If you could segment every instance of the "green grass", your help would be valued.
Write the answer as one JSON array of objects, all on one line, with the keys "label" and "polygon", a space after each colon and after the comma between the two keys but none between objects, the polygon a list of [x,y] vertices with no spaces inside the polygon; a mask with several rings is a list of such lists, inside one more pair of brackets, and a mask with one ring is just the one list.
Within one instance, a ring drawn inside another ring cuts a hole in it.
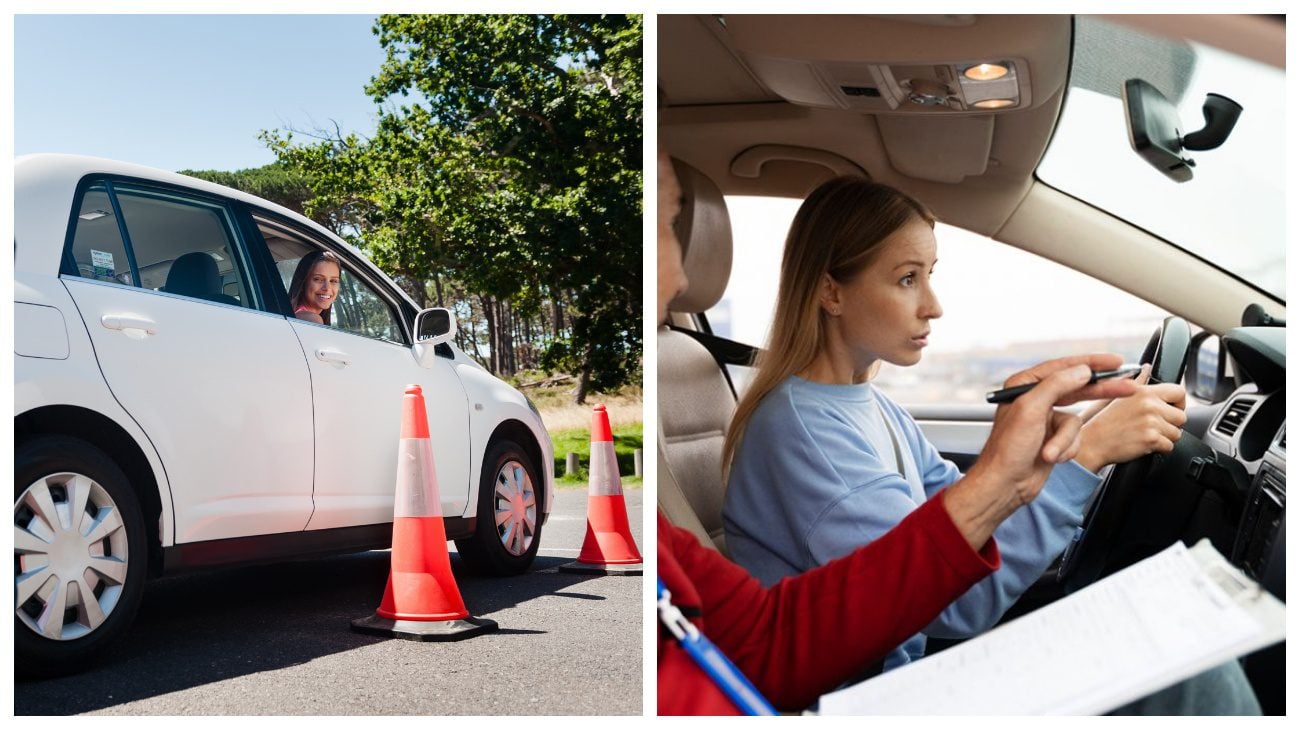
[{"label": "green grass", "polygon": [[[590,432],[586,429],[571,429],[550,433],[554,451],[554,470],[557,488],[585,488],[587,484],[590,449]],[[642,423],[615,426],[612,432],[622,486],[641,488],[643,478],[634,476],[634,450],[643,448]],[[580,467],[577,473],[566,477],[564,471],[566,456],[570,451],[579,454]]]}]

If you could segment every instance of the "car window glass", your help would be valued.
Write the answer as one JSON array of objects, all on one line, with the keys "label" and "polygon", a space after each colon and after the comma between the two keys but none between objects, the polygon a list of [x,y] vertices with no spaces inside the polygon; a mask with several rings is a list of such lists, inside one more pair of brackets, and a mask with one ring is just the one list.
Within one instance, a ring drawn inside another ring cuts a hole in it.
[{"label": "car window glass", "polygon": [[[1088,352],[1117,351],[1129,362],[1138,361],[1149,338],[1167,314],[1145,301],[1065,266],[956,227],[937,224],[938,259],[932,281],[945,313],[933,322],[930,343],[920,364],[908,368],[883,365],[875,383],[903,404],[975,404],[1013,373],[1045,359]],[[715,334],[762,347],[765,343],[775,301],[784,237],[800,201],[736,196],[727,198],[734,238],[733,270],[724,297],[706,315]],[[752,374],[745,368],[731,372],[738,388],[744,388]]]},{"label": "car window glass", "polygon": [[[367,337],[405,344],[404,330],[393,308],[367,282],[344,266],[340,279],[339,291],[331,310],[331,321],[329,326]],[[294,272],[300,259],[311,251],[320,247],[309,242],[296,232],[255,215],[255,220],[272,256],[287,296]]]},{"label": "car window glass", "polygon": [[[1079,16],[1076,20],[1069,88],[1052,140],[1036,173],[1044,182],[1169,241],[1284,301],[1286,296],[1285,257],[1285,165],[1279,162],[1286,115],[1285,71],[1200,44],[1150,35],[1107,19]],[[1132,151],[1121,92],[1127,79],[1137,77],[1148,81],[1172,101],[1187,134],[1204,124],[1202,106],[1208,92],[1227,96],[1245,108],[1229,139],[1213,151],[1184,153],[1195,161],[1194,179],[1186,184],[1174,183]]]},{"label": "car window glass", "polygon": [[252,306],[237,257],[231,217],[224,206],[168,193],[132,189],[118,184],[112,189],[129,243],[124,245],[108,188],[98,184],[88,189],[81,203],[71,252],[80,276],[236,306]]},{"label": "car window glass", "polygon": [[333,326],[365,336],[399,343],[403,342],[402,329],[391,308],[368,284],[345,268],[341,275],[339,293],[333,308]]},{"label": "car window glass", "polygon": [[106,188],[101,183],[88,188],[83,196],[79,207],[71,253],[79,276],[98,281],[113,282],[133,287],[136,283],[121,235],[118,222]]}]

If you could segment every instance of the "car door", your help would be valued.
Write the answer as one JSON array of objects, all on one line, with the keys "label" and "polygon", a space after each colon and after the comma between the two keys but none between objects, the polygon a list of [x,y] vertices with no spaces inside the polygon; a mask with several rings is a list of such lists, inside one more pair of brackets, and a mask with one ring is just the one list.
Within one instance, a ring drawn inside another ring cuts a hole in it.
[{"label": "car door", "polygon": [[283,316],[259,310],[259,299],[249,275],[248,257],[230,206],[221,200],[179,189],[107,180],[95,182],[81,196],[65,260],[63,281],[81,313],[109,390],[142,428],[159,453],[171,491],[177,544],[303,530],[310,515],[312,478],[311,395],[308,369],[291,327]]},{"label": "car door", "polygon": [[[329,326],[291,318],[291,324],[309,364],[314,397],[315,471],[314,508],[308,530],[390,522],[393,517],[397,452],[403,390],[409,383],[423,386],[443,516],[462,516],[469,505],[470,483],[469,403],[449,358],[437,357],[429,369],[419,366],[411,349],[406,326],[399,314],[399,298],[380,277],[371,275],[366,263],[343,254],[344,267]],[[299,259],[312,248],[327,247],[318,236],[265,216],[254,216],[280,271],[285,290]]]}]

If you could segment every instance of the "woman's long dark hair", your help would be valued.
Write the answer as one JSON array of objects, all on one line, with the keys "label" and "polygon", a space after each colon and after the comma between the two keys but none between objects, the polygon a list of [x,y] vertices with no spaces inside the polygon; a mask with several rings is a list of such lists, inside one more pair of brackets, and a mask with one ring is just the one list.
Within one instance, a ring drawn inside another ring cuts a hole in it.
[{"label": "woman's long dark hair", "polygon": [[[331,262],[338,266],[341,274],[342,270],[341,262],[337,255],[331,252],[322,250],[314,250],[303,257],[299,262],[292,277],[288,294],[291,308],[295,310],[302,304],[301,299],[305,291],[307,279],[315,265],[321,261]],[[330,308],[322,310],[321,315],[324,324],[329,325],[332,304]]]}]

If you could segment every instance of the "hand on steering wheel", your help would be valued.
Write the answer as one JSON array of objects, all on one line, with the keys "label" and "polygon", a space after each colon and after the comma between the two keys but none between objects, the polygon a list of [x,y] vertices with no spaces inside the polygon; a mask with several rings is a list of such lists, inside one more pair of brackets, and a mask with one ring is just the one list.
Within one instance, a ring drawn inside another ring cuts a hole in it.
[{"label": "hand on steering wheel", "polygon": [[1142,387],[1133,395],[1108,402],[1102,410],[1084,423],[1080,437],[1080,448],[1075,460],[1082,466],[1092,472],[1098,472],[1106,465],[1128,462],[1151,453],[1169,453],[1181,434],[1181,428],[1187,420],[1185,409],[1186,392],[1182,384],[1172,383],[1147,384],[1150,368],[1149,364],[1143,366],[1143,373],[1133,382]]},{"label": "hand on steering wheel", "polygon": [[[1159,454],[1149,453],[1127,463],[1117,464],[1098,487],[1084,520],[1081,536],[1065,553],[1058,572],[1058,577],[1068,593],[1090,584],[1107,572],[1108,562],[1115,539],[1137,493],[1145,482]],[[1151,363],[1150,384],[1179,383],[1184,375],[1191,338],[1190,326],[1182,318],[1170,316],[1165,320],[1149,341],[1141,359],[1142,364]]]}]

